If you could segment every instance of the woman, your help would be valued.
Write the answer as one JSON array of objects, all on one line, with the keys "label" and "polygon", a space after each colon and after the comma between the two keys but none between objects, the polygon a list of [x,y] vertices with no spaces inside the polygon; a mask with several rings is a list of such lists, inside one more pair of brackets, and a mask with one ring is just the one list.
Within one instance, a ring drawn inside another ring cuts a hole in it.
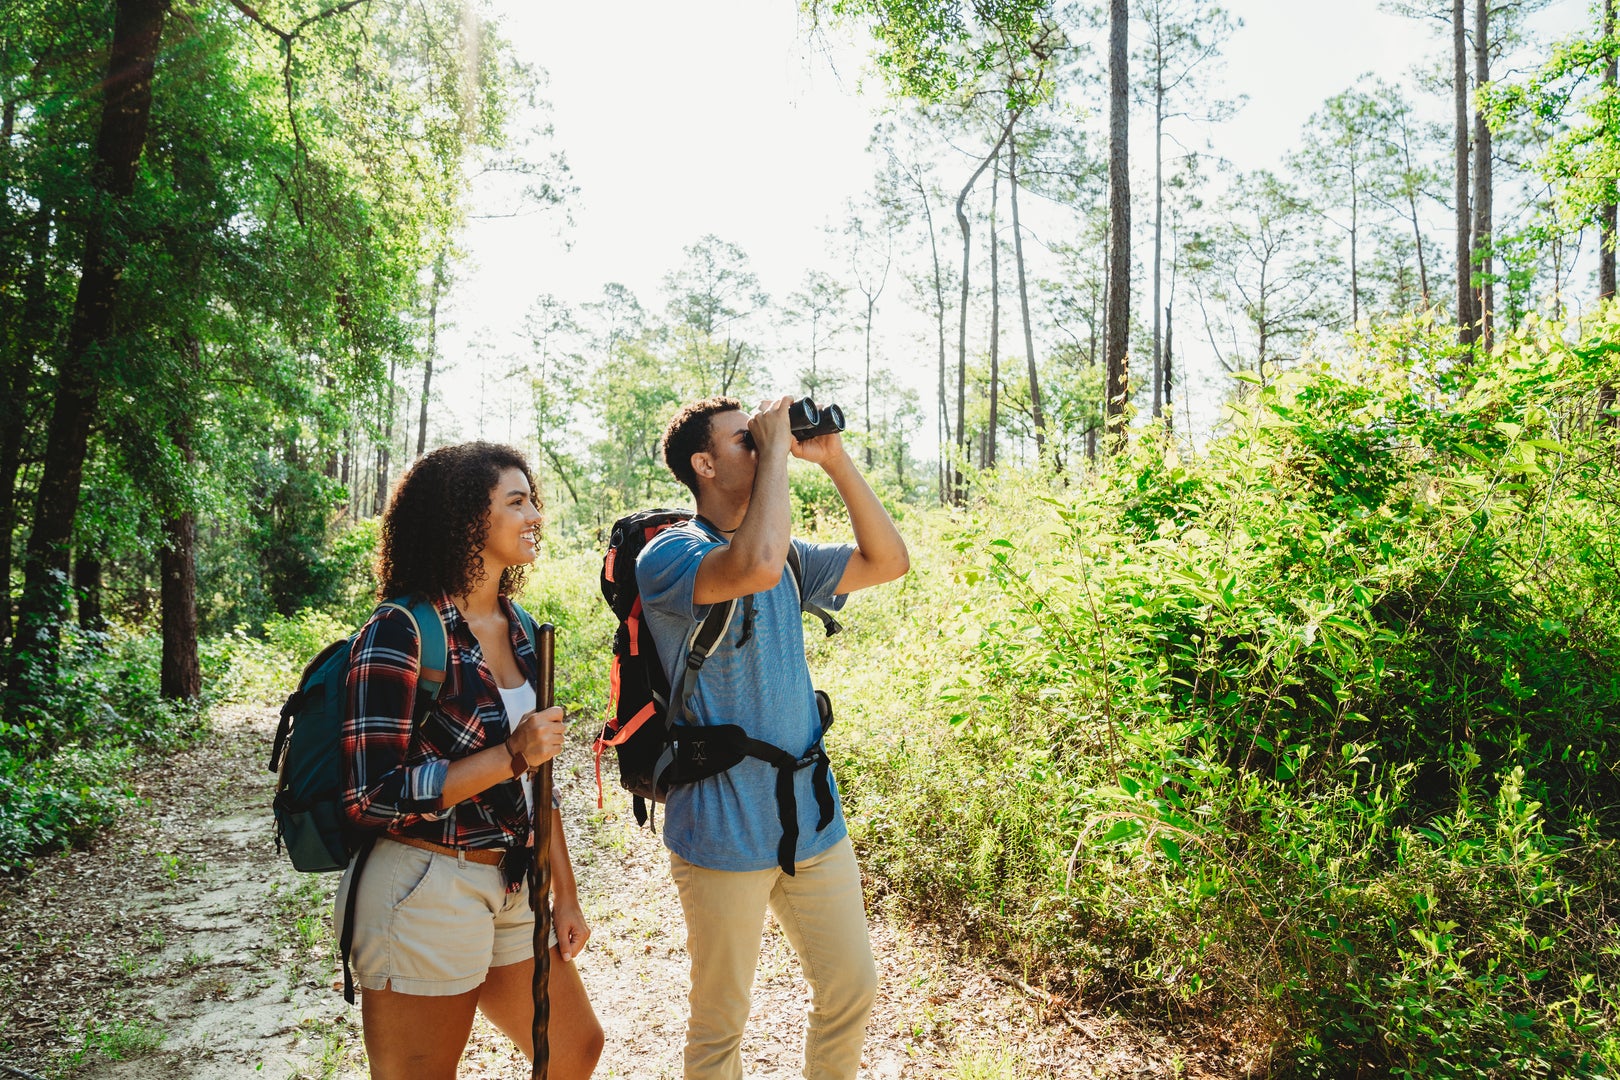
[{"label": "woman", "polygon": [[[453,1080],[477,1008],[532,1058],[533,914],[522,870],[532,861],[529,772],[560,752],[566,730],[562,708],[535,711],[536,656],[511,600],[536,556],[540,503],[524,459],[508,447],[478,442],[439,449],[418,460],[400,480],[383,519],[378,562],[379,598],[424,597],[436,603],[447,641],[446,673],[440,693],[413,733],[412,715],[420,651],[415,621],[398,607],[380,608],[354,642],[344,743],[347,821],[379,837],[359,879],[351,962],[362,996],[362,1022],[371,1075],[378,1080]],[[603,1034],[572,961],[589,938],[554,800],[550,852],[554,927],[550,973],[550,1078],[564,1080],[589,1077],[601,1051]],[[338,890],[335,919],[340,923],[355,871],[352,863]]]}]

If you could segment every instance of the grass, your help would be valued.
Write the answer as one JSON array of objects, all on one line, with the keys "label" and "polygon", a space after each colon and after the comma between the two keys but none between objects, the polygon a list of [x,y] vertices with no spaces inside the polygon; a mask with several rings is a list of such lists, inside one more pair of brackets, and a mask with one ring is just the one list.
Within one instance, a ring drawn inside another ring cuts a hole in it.
[{"label": "grass", "polygon": [[282,882],[272,882],[270,894],[273,915],[274,941],[282,960],[281,965],[288,989],[310,977],[312,970],[330,971],[337,964],[336,944],[330,923],[331,895],[327,892],[329,883],[325,875],[303,874],[291,889]]}]

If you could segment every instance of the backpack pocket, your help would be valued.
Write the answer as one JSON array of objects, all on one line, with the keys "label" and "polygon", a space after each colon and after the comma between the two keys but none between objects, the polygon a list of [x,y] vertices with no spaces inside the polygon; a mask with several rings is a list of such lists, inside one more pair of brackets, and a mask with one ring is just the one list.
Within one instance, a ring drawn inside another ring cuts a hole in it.
[{"label": "backpack pocket", "polygon": [[349,861],[349,853],[342,843],[344,825],[339,807],[335,801],[319,801],[305,806],[295,806],[285,790],[277,795],[273,807],[277,835],[296,870],[303,872],[332,872],[345,870]]}]

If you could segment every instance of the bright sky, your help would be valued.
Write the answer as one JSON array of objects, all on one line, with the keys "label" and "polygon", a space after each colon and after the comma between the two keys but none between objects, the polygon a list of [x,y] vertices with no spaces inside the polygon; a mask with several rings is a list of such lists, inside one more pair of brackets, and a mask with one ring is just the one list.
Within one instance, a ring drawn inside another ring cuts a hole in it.
[{"label": "bright sky", "polygon": [[[497,399],[508,393],[480,372],[507,366],[495,356],[527,350],[519,337],[524,313],[536,296],[550,292],[573,305],[598,299],[604,283],[621,281],[652,311],[662,310],[661,280],[682,260],[682,249],[709,232],[742,247],[772,298],[781,301],[811,268],[833,269],[823,229],[843,219],[843,205],[869,190],[874,165],[864,152],[874,116],[882,104],[877,80],[863,75],[863,47],[840,46],[837,70],[811,42],[792,0],[627,0],[602,4],[494,0],[505,33],[523,58],[547,70],[556,146],[565,152],[580,191],[567,229],[557,214],[473,223],[463,242],[470,257],[447,307],[443,346],[450,371],[445,392],[467,435],[483,434],[506,439],[508,410]],[[1246,24],[1228,44],[1221,93],[1249,95],[1247,107],[1213,134],[1219,150],[1245,168],[1275,166],[1319,103],[1370,70],[1392,80],[1450,50],[1427,25],[1380,12],[1375,0],[1229,0],[1228,8]],[[923,427],[921,456],[931,456],[933,352],[911,341],[919,322],[897,288],[888,300],[884,360],[920,389],[930,418]],[[1585,21],[1586,0],[1555,0],[1535,21],[1539,37],[1560,37]],[[1192,371],[1194,428],[1213,423],[1216,390],[1209,374]],[[1150,160],[1145,123],[1133,122],[1134,173]],[[793,390],[784,361],[780,392]],[[1147,221],[1147,202],[1138,201],[1137,220]]]}]

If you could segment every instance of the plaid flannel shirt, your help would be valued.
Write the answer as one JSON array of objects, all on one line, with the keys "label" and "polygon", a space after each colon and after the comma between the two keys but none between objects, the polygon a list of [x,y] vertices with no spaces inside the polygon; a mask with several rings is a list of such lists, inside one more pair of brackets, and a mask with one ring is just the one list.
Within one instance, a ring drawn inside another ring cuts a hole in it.
[{"label": "plaid flannel shirt", "polygon": [[[387,831],[462,848],[502,848],[527,846],[531,827],[521,784],[514,777],[447,808],[440,805],[449,762],[505,741],[510,729],[498,687],[468,623],[449,597],[441,597],[436,604],[447,633],[446,677],[436,701],[413,736],[412,721],[421,647],[411,617],[392,607],[376,612],[354,641],[348,682],[348,708],[342,735],[345,776],[344,809],[349,823],[364,831]],[[511,602],[503,597],[499,600],[508,620],[512,648],[525,677],[533,683],[538,673],[535,653]]]}]

